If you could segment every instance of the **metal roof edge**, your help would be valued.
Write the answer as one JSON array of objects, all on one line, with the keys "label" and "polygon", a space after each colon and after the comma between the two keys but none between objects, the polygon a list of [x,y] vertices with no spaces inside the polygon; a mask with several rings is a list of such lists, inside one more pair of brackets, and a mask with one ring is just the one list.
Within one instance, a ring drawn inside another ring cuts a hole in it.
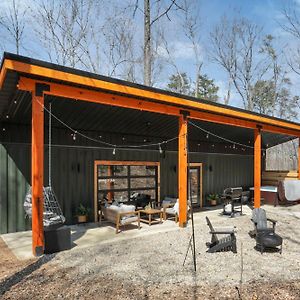
[{"label": "metal roof edge", "polygon": [[125,86],[136,88],[138,89],[175,97],[185,100],[188,100],[201,103],[211,105],[220,108],[228,109],[233,111],[246,113],[251,115],[258,116],[291,124],[295,125],[300,126],[300,123],[288,120],[266,115],[240,108],[232,106],[219,103],[212,102],[204,99],[197,98],[190,96],[177,93],[157,88],[131,82],[94,73],[82,70],[64,66],[32,58],[11,53],[5,51],[3,57],[1,64],[1,70],[5,59],[13,60],[24,63],[46,68],[64,72],[85,77],[108,82],[118,84]]}]

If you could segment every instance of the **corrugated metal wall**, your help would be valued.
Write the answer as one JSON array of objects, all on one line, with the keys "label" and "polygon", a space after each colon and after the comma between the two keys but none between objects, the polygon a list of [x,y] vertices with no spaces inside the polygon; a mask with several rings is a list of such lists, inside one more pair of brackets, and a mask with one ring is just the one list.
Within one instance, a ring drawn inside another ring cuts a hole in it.
[{"label": "corrugated metal wall", "polygon": [[[177,152],[166,152],[165,157],[161,157],[158,151],[139,151],[117,150],[116,155],[112,155],[112,150],[90,148],[58,147],[53,146],[52,183],[69,225],[76,222],[75,216],[77,207],[81,202],[93,208],[93,169],[95,160],[126,160],[161,161],[161,197],[167,196],[177,196]],[[31,227],[29,221],[25,219],[23,208],[23,201],[30,182],[30,145],[22,144],[0,144],[0,215],[1,233],[26,230]],[[248,187],[253,185],[253,157],[245,155],[235,155],[192,153],[190,157],[190,161],[203,163],[203,192],[204,196],[209,193],[220,193],[226,186],[239,186]],[[47,150],[45,156],[45,184],[47,185],[48,178],[47,161]]]},{"label": "corrugated metal wall", "polygon": [[29,152],[27,148],[22,149],[15,147],[10,148],[10,154],[5,147],[0,144],[0,232],[3,233],[21,231],[26,230],[30,228],[30,221],[25,216],[23,206],[24,198],[29,186],[29,182],[28,177],[30,172],[29,167]]}]

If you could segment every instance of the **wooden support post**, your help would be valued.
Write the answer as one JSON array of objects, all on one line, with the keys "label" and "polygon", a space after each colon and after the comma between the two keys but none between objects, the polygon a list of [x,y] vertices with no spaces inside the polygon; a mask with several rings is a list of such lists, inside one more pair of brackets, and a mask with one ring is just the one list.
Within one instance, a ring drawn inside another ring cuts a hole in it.
[{"label": "wooden support post", "polygon": [[260,192],[261,185],[261,132],[260,128],[258,128],[254,130],[254,205],[255,209],[260,207],[261,195],[261,190]]},{"label": "wooden support post", "polygon": [[44,111],[43,107],[44,103],[44,99],[43,95],[36,96],[35,90],[32,95],[32,163],[31,175],[32,193],[32,250],[34,255],[37,256],[44,254],[44,239],[43,216],[44,205],[43,204],[43,197],[44,175]]},{"label": "wooden support post", "polygon": [[185,227],[187,223],[187,200],[188,194],[187,187],[188,189],[187,176],[187,131],[188,125],[187,120],[183,115],[179,117],[179,134],[178,147],[179,145],[178,154],[178,183],[179,205],[179,227]]},{"label": "wooden support post", "polygon": [[298,144],[299,142],[298,147],[298,178],[300,181],[300,138],[298,138]]}]

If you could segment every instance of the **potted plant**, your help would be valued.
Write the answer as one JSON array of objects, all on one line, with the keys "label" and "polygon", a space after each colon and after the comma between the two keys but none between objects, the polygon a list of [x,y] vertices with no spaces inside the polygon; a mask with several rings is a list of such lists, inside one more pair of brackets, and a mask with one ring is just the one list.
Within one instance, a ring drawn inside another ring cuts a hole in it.
[{"label": "potted plant", "polygon": [[83,223],[87,222],[87,220],[90,210],[87,206],[86,208],[81,202],[77,209],[77,215],[78,223]]},{"label": "potted plant", "polygon": [[216,206],[219,198],[218,194],[209,194],[207,200],[208,198],[208,202],[209,201],[211,206]]}]

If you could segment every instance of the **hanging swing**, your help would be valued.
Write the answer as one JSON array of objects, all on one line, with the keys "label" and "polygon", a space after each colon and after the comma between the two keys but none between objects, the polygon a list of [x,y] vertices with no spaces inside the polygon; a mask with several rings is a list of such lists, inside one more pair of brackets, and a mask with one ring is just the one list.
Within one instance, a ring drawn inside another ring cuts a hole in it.
[{"label": "hanging swing", "polygon": [[[44,229],[52,229],[57,228],[63,225],[65,221],[65,217],[63,215],[58,201],[52,187],[51,175],[52,167],[52,139],[51,141],[52,133],[52,104],[50,101],[49,106],[49,135],[48,140],[49,138],[49,147],[48,145],[49,153],[49,157],[48,164],[49,168],[48,185],[47,187],[43,187],[44,209],[43,216],[43,221]],[[30,218],[32,217],[32,188],[30,187],[26,195],[24,203],[24,208],[27,216]]]}]

